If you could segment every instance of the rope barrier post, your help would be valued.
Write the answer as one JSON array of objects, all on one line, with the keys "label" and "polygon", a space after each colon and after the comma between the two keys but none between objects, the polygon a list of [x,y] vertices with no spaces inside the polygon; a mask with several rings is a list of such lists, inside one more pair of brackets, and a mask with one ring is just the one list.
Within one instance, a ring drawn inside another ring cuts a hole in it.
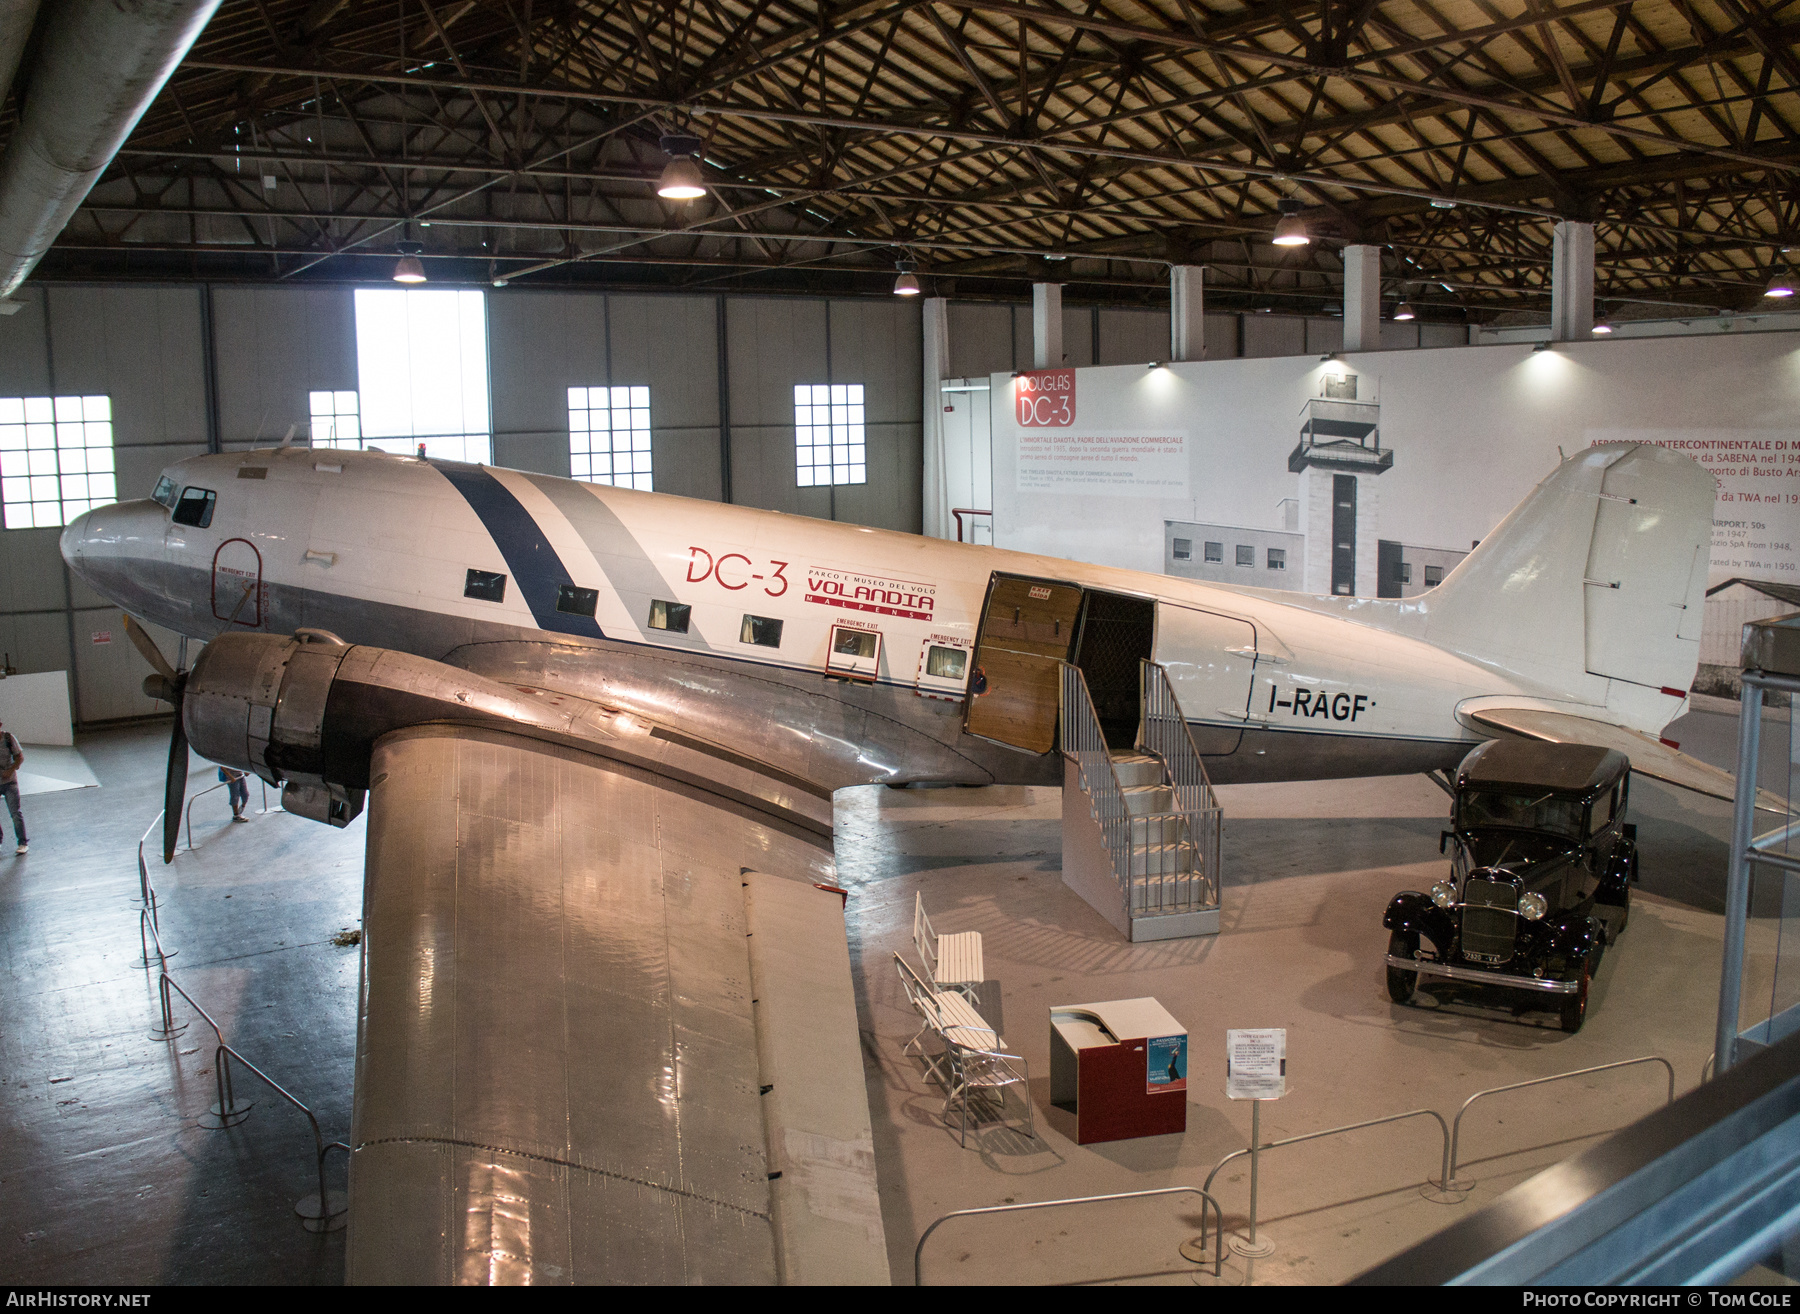
[{"label": "rope barrier post", "polygon": [[150,1037],[154,1040],[168,1040],[180,1035],[187,1027],[187,1022],[176,1024],[172,1014],[172,1004],[168,978],[166,972],[159,975],[158,986],[161,1014],[159,1023],[151,1028]]},{"label": "rope barrier post", "polygon": [[229,1065],[229,1047],[220,1042],[215,1054],[214,1074],[218,1100],[199,1120],[199,1125],[208,1129],[219,1130],[227,1129],[244,1121],[252,1107],[252,1102],[236,1100],[232,1089]]}]

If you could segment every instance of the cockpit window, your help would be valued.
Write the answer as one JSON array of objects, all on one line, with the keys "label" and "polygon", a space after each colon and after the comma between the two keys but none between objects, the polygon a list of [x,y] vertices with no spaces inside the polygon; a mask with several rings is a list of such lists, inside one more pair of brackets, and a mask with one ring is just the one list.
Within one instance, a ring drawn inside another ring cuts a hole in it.
[{"label": "cockpit window", "polygon": [[213,517],[217,494],[212,490],[191,486],[183,490],[173,509],[173,523],[203,528],[209,527]]},{"label": "cockpit window", "polygon": [[173,479],[166,475],[160,478],[153,493],[153,500],[171,509],[175,505],[177,485]]}]

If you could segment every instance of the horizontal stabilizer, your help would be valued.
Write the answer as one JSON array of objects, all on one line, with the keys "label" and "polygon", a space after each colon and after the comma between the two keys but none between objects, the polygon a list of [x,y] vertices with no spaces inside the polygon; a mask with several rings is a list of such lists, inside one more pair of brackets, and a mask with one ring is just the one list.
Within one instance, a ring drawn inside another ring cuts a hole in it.
[{"label": "horizontal stabilizer", "polygon": [[[1732,774],[1696,759],[1647,734],[1568,713],[1540,708],[1483,705],[1463,713],[1481,729],[1556,743],[1571,743],[1618,750],[1629,757],[1633,771],[1672,785],[1730,802],[1735,796],[1735,779]],[[1790,811],[1784,800],[1766,789],[1758,791],[1758,808],[1786,815]]]}]

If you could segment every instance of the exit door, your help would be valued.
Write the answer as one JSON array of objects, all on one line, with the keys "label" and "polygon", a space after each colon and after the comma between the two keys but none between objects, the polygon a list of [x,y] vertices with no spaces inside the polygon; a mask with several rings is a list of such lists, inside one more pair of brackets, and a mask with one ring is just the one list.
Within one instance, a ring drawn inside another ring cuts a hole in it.
[{"label": "exit door", "polygon": [[255,545],[241,537],[225,540],[216,551],[213,560],[211,602],[214,617],[229,624],[252,628],[260,627],[262,623],[261,557]]},{"label": "exit door", "polygon": [[996,574],[992,579],[976,648],[965,729],[968,733],[1040,754],[1054,748],[1058,710],[1061,664],[1068,659],[1082,598],[1081,588],[1061,582]]}]

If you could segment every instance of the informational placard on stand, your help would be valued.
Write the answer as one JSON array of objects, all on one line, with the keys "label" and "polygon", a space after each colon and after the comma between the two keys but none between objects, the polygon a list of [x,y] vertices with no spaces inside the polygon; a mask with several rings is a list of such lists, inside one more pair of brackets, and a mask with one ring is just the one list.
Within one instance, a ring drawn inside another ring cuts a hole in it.
[{"label": "informational placard on stand", "polygon": [[1281,1098],[1285,1093],[1285,1028],[1227,1030],[1227,1096],[1234,1100],[1261,1100]]}]

